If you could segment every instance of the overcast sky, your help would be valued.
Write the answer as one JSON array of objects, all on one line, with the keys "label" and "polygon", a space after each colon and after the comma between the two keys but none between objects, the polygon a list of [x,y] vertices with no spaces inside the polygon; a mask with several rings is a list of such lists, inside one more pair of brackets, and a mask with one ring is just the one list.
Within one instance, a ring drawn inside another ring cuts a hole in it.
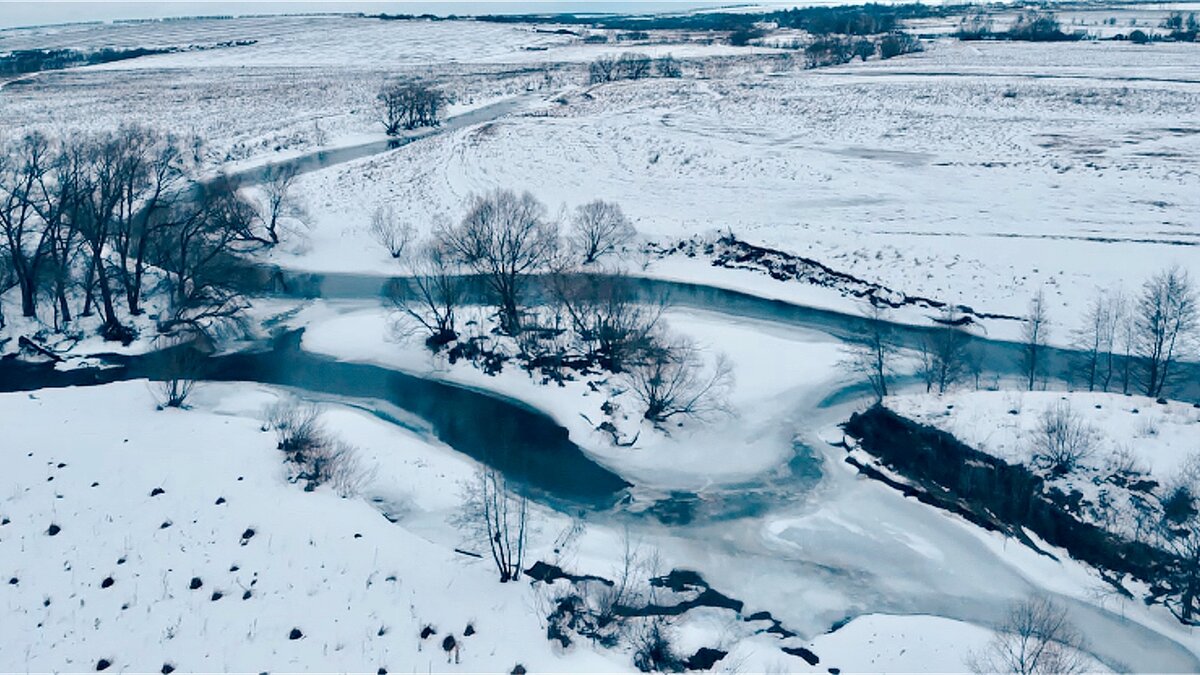
[{"label": "overcast sky", "polygon": [[225,0],[172,0],[156,2],[101,1],[79,2],[44,1],[40,2],[0,0],[0,28],[58,23],[121,19],[175,17],[179,16],[322,12],[410,13],[460,14],[547,12],[656,12],[747,3],[736,0],[677,0],[623,1],[548,0],[502,1],[477,0],[468,2],[386,2],[355,0],[285,1],[266,2],[262,1],[240,2]]}]

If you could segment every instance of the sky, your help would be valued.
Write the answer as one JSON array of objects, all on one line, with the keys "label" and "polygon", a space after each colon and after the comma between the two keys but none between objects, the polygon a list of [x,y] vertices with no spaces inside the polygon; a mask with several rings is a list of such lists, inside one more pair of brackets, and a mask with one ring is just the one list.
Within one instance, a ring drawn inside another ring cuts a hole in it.
[{"label": "sky", "polygon": [[54,0],[35,2],[20,0],[0,0],[0,28],[60,23],[188,16],[326,12],[349,12],[460,15],[495,13],[569,12],[658,12],[727,5],[746,4],[737,0],[657,0],[641,1],[547,0],[483,0],[442,2],[426,1],[385,2],[365,0],[332,0],[302,1],[288,0],[239,2],[227,0],[171,0],[155,2],[106,1],[67,2]]}]

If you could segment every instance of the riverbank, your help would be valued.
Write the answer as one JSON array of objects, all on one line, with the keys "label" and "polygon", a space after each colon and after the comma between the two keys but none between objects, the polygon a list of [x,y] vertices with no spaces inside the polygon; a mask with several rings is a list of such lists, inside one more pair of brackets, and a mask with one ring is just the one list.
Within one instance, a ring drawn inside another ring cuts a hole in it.
[{"label": "riverbank", "polygon": [[[851,416],[844,429],[850,438],[845,461],[867,477],[1001,537],[1050,562],[1081,568],[1096,579],[1097,588],[1088,597],[1108,597],[1134,620],[1194,647],[1196,629],[1178,621],[1180,591],[1168,575],[1168,555],[1149,533],[1127,529],[1131,520],[1139,520],[1146,529],[1163,517],[1159,502],[1165,503],[1163,458],[1159,457],[1158,471],[1151,475],[1148,460],[1155,448],[1120,451],[1120,438],[1102,438],[1098,432],[1090,442],[1096,446],[1065,475],[1053,469],[1039,469],[1037,458],[1010,463],[995,456],[1010,432],[1001,418],[990,420],[996,449],[982,451],[937,428],[910,420],[881,405]],[[920,409],[921,396],[888,400],[904,409]],[[975,399],[1001,396],[996,392],[976,393]],[[970,393],[950,400],[970,399]],[[1023,452],[1009,449],[1008,457]],[[1020,418],[1018,408],[1008,412]],[[1109,395],[1093,395],[1108,400]]]}]

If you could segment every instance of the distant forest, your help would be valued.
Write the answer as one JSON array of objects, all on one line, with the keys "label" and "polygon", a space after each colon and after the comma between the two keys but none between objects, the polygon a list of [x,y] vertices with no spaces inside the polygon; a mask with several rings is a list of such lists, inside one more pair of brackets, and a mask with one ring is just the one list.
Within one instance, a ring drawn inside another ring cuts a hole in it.
[{"label": "distant forest", "polygon": [[487,22],[578,25],[604,29],[639,31],[653,30],[736,31],[751,31],[758,23],[774,23],[780,27],[802,29],[815,34],[871,35],[893,31],[900,20],[951,15],[962,12],[968,5],[952,5],[934,6],[916,3],[899,5],[872,4],[857,6],[813,7],[756,13],[732,13],[718,12],[677,15],[649,15],[645,16],[577,14],[484,15],[475,18]]}]

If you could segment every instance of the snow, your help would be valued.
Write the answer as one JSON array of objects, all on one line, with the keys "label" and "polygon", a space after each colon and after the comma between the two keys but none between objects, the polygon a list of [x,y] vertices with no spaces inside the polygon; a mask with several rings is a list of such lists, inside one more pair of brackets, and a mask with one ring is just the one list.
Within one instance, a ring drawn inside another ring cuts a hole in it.
[{"label": "snow", "polygon": [[[614,670],[626,667],[621,654],[601,655],[583,647],[562,655],[551,651],[536,614],[529,611],[532,590],[525,584],[499,585],[488,567],[407,529],[406,520],[445,514],[458,481],[475,470],[463,457],[360,412],[339,408],[326,422],[366,451],[365,458],[380,465],[377,481],[391,493],[412,492],[412,513],[393,526],[363,499],[342,499],[324,488],[310,494],[287,482],[273,436],[260,430],[260,412],[278,393],[247,385],[206,385],[197,391],[194,409],[158,411],[145,381],[0,397],[5,420],[23,420],[5,427],[0,514],[10,521],[0,529],[0,568],[4,576],[0,670],[92,670],[101,657],[119,670],[157,671],[164,662],[183,670],[316,670],[432,669],[493,670],[521,663],[532,670]],[[461,665],[448,663],[439,641],[451,632],[462,642]],[[417,636],[426,623],[439,629],[436,638],[422,642]],[[475,626],[476,636],[461,636],[468,622]],[[200,590],[188,589],[193,576],[203,580]],[[288,640],[291,629],[300,628],[303,639]],[[45,532],[53,523],[62,529],[52,537]],[[242,544],[245,529],[254,528],[254,536]]]},{"label": "snow", "polygon": [[1126,396],[1118,393],[1035,391],[962,391],[939,396],[918,394],[888,397],[887,405],[900,414],[916,421],[943,429],[972,447],[1012,463],[1030,463],[1033,452],[1031,439],[1045,410],[1063,403],[1098,432],[1100,439],[1095,455],[1086,460],[1089,465],[1102,466],[1113,461],[1117,452],[1128,451],[1151,476],[1161,483],[1168,483],[1192,454],[1200,451],[1197,440],[1200,429],[1200,408],[1174,400],[1162,405],[1145,396]]},{"label": "snow", "polygon": [[805,401],[838,376],[836,366],[842,355],[838,343],[819,333],[752,322],[732,326],[720,316],[694,311],[671,310],[665,318],[672,331],[693,337],[708,352],[720,351],[730,358],[737,377],[729,399],[731,414],[716,416],[709,424],[671,425],[669,435],[641,426],[639,440],[632,448],[613,447],[609,436],[594,429],[605,418],[599,407],[612,398],[635,425],[640,412],[628,394],[621,396],[618,378],[601,378],[602,391],[593,393],[583,381],[568,382],[564,387],[545,385],[512,363],[496,376],[488,376],[470,363],[449,364],[443,355],[431,355],[418,338],[396,339],[390,326],[394,318],[377,307],[364,310],[322,302],[292,319],[293,323],[306,325],[303,349],[345,360],[376,363],[406,371],[499,393],[542,410],[570,431],[571,438],[595,459],[642,488],[699,490],[714,484],[736,483],[786,463],[791,454],[792,417]]},{"label": "snow", "polygon": [[964,672],[970,670],[963,657],[971,652],[984,649],[992,632],[970,624],[939,617],[925,616],[898,616],[874,614],[858,617],[837,631],[817,638],[813,643],[816,650],[835,651],[845,655],[839,663],[843,665],[843,672]]},{"label": "snow", "polygon": [[[1058,344],[1066,343],[1088,300],[1101,288],[1122,287],[1129,293],[1165,264],[1177,263],[1200,276],[1200,263],[1188,223],[1199,207],[1200,177],[1193,167],[1200,122],[1200,93],[1191,46],[1163,44],[1146,51],[1115,43],[1057,44],[958,43],[943,40],[921,55],[828,69],[778,72],[779,62],[733,68],[717,78],[613,84],[565,94],[542,115],[516,116],[417,143],[403,151],[306,176],[299,189],[320,197],[311,201],[313,247],[303,254],[278,256],[285,265],[314,270],[393,270],[385,254],[364,235],[370,211],[379,203],[391,202],[422,232],[439,219],[457,220],[467,195],[500,185],[530,190],[555,212],[598,197],[619,202],[648,240],[663,242],[730,230],[741,239],[816,259],[836,269],[909,293],[967,305],[988,312],[1022,315],[1032,294],[1045,287]],[[804,300],[853,312],[852,302],[826,289],[800,289],[772,280],[756,283],[695,261],[650,263],[645,274],[689,279]],[[988,322],[989,335],[1011,338],[1018,332],[1013,322]]]},{"label": "snow", "polygon": [[[1193,222],[1200,205],[1200,89],[1194,45],[930,43],[926,53],[814,71],[775,51],[691,44],[595,46],[521,26],[462,22],[388,22],[342,17],[287,17],[57,28],[0,32],[0,47],[199,45],[254,38],[252,45],[203,49],[27,77],[0,90],[0,122],[10,134],[30,128],[111,128],[120,118],[152,122],[207,139],[199,154],[205,170],[236,169],[379,138],[371,101],[384,78],[410,73],[437,78],[452,91],[455,113],[519,95],[530,103],[502,119],[443,131],[391,152],[303,175],[297,183],[308,226],[268,256],[289,269],[394,274],[401,270],[365,232],[373,208],[389,201],[422,233],[460,216],[467,195],[496,187],[531,190],[555,212],[597,198],[618,201],[650,243],[728,232],[908,293],[1016,315],[1043,286],[1051,303],[1052,341],[1061,345],[1096,289],[1136,284],[1171,261],[1200,276]],[[117,669],[149,671],[167,661],[184,670],[462,670],[625,671],[632,666],[627,649],[551,648],[543,622],[554,588],[498,583],[488,564],[455,553],[462,535],[447,523],[476,464],[423,434],[369,414],[376,402],[327,400],[326,424],[357,447],[375,477],[358,499],[289,484],[271,434],[261,431],[261,409],[288,392],[247,384],[203,384],[188,410],[158,411],[147,382],[1,395],[0,514],[0,670],[85,670],[104,657]],[[1054,560],[857,476],[829,440],[858,402],[822,406],[846,387],[840,343],[821,333],[675,307],[665,317],[672,330],[696,338],[710,360],[723,352],[735,367],[729,414],[658,430],[643,422],[618,377],[546,386],[511,364],[494,378],[396,337],[378,301],[255,302],[254,318],[295,305],[286,325],[305,328],[304,350],[377,364],[505,396],[550,414],[588,455],[634,483],[628,505],[580,518],[539,507],[531,554],[582,573],[611,574],[624,532],[631,532],[668,565],[696,569],[718,590],[775,615],[822,659],[815,671],[961,671],[1014,600],[1045,593],[1064,603],[1108,667],[1166,671],[1200,668],[1200,640],[1158,608],[1112,595],[1096,572],[1060,553]],[[1072,405],[1105,436],[1097,467],[1127,447],[1156,479],[1167,480],[1195,448],[1196,409],[1112,394],[1071,393]],[[1010,461],[1028,461],[1028,435],[1039,413],[1064,393],[963,392],[889,399],[897,409]],[[635,274],[706,283],[849,313],[856,302],[831,291],[684,257],[624,256]],[[727,611],[705,609],[675,622],[680,647],[719,646],[732,652],[717,668],[790,671],[804,663],[779,651],[781,641]],[[684,79],[583,85],[583,62],[623,48],[689,58]],[[628,449],[595,430],[605,400],[615,400]],[[470,622],[477,630],[451,664],[434,642]],[[693,496],[694,521],[667,525],[657,514]],[[14,317],[12,292],[3,299],[12,334],[41,329]],[[988,322],[990,337],[1014,337],[1014,323]],[[439,637],[423,644],[416,635],[429,622]],[[929,317],[912,311],[897,318],[920,323]]]},{"label": "snow", "polygon": [[[1196,658],[1176,651],[1179,645],[1193,645],[1194,634],[1174,624],[1163,611],[1105,593],[1106,583],[1093,571],[1062,553],[1056,561],[909,499],[880,483],[859,478],[842,460],[843,452],[821,440],[857,403],[826,409],[813,406],[844,383],[836,373],[837,346],[818,334],[755,323],[734,326],[701,312],[673,310],[667,316],[671,328],[727,352],[738,374],[731,418],[642,437],[633,448],[616,448],[580,419],[581,412],[594,418],[600,401],[583,386],[542,386],[510,367],[495,377],[424,354],[419,344],[387,341],[388,321],[380,309],[317,302],[293,319],[307,327],[303,348],[344,359],[368,361],[495,392],[542,409],[570,430],[572,440],[596,459],[634,483],[630,512],[644,512],[669,492],[694,489],[699,496],[696,524],[666,527],[644,519],[630,526],[671,565],[699,569],[714,588],[747,602],[747,613],[765,607],[790,628],[816,641],[811,645],[825,665],[858,664],[871,655],[859,638],[822,646],[820,635],[843,618],[880,613],[903,615],[887,630],[891,636],[939,635],[898,642],[874,640],[876,663],[912,658],[955,666],[979,640],[948,648],[939,631],[951,624],[977,639],[1002,620],[1009,604],[1032,593],[1050,592],[1069,604],[1073,619],[1105,639],[1095,647],[1104,664],[1134,663],[1153,670],[1175,668]],[[815,486],[796,477],[779,478],[779,465],[793,455],[792,436],[812,449],[822,477]],[[730,653],[731,664],[746,656],[755,667],[772,668],[780,660],[748,638]],[[908,616],[938,614],[946,624],[917,618],[905,629]]]},{"label": "snow", "polygon": [[[531,670],[611,672],[630,670],[627,653],[578,645],[564,652],[545,639],[539,609],[545,607],[547,592],[523,583],[499,585],[487,564],[453,553],[459,537],[445,522],[458,505],[457,485],[474,471],[473,463],[450,450],[340,402],[326,402],[325,425],[356,446],[376,474],[361,498],[341,499],[325,487],[310,494],[287,482],[272,434],[261,431],[261,411],[287,392],[245,384],[205,384],[195,391],[190,410],[157,410],[149,383],[137,381],[96,387],[0,395],[4,416],[26,422],[10,431],[5,448],[0,535],[0,574],[17,582],[4,587],[0,669],[91,670],[102,657],[121,670],[157,670],[164,662],[184,670],[324,669],[365,671],[373,668],[493,671],[521,663]],[[900,616],[884,619],[890,639],[879,636],[879,618],[868,616],[814,642],[825,664],[856,663],[865,646],[877,651],[878,665],[900,657],[949,659],[965,645],[943,641],[946,624],[972,636],[988,632],[952,621]],[[778,642],[725,610],[701,610],[676,623],[680,649],[717,645],[732,652],[727,664],[795,669],[804,663],[778,651]],[[565,562],[607,575],[619,541],[613,529],[592,525]],[[538,508],[535,553],[548,556],[551,540],[567,521]],[[438,645],[447,632],[461,641],[460,663],[449,663]],[[385,503],[396,524],[386,521],[367,498]],[[426,624],[439,629],[436,637],[422,642],[417,635]],[[57,441],[44,438],[46,427],[63,430]],[[293,627],[303,632],[300,640],[288,639]],[[61,528],[53,537],[46,533],[51,523]],[[463,637],[468,622],[478,633]],[[204,585],[189,589],[193,576]]]},{"label": "snow", "polygon": [[[534,32],[531,27],[473,22],[386,22],[337,16],[191,21],[64,29],[56,39],[68,44],[201,43],[258,38],[254,45],[164,55],[33,77],[2,92],[0,115],[13,129],[78,125],[77,104],[93,112],[85,122],[101,127],[127,117],[160,123],[167,108],[171,126],[206,138],[206,166],[254,163],[355,143],[379,133],[370,104],[381,81],[397,72],[429,72],[448,86],[461,107],[530,92],[542,102],[531,111],[429,138],[393,152],[303,176],[296,189],[309,209],[307,241],[276,253],[275,262],[305,270],[395,272],[395,266],[365,232],[372,210],[389,201],[421,232],[460,217],[466,196],[499,186],[531,190],[554,211],[598,198],[619,202],[648,240],[663,242],[729,230],[744,240],[816,259],[838,270],[906,292],[997,313],[1022,315],[1032,294],[1044,287],[1056,325],[1050,340],[1065,345],[1087,302],[1099,289],[1120,287],[1129,292],[1164,265],[1176,263],[1200,276],[1191,215],[1200,209],[1200,176],[1194,166],[1200,137],[1200,86],[1192,44],[930,42],[925,53],[809,71],[793,56],[690,45],[582,45],[575,37]],[[619,49],[668,50],[690,57],[685,78],[584,86],[583,60]],[[647,265],[647,275],[692,279],[854,312],[853,302],[832,291],[709,269],[703,262],[666,260]],[[1014,322],[985,323],[991,337],[1015,338]],[[4,38],[13,49],[43,36],[16,31]]]}]

